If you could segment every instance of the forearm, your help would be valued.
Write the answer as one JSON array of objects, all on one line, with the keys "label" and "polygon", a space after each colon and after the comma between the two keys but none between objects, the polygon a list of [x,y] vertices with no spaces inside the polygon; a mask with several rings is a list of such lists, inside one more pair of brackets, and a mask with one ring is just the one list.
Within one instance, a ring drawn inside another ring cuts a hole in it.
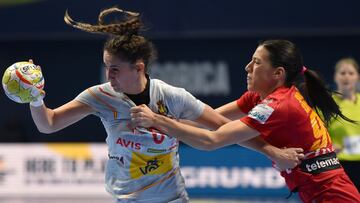
[{"label": "forearm", "polygon": [[265,155],[270,159],[272,160],[275,156],[276,157],[279,152],[280,149],[271,145],[265,141],[260,137],[256,137],[251,139],[240,143],[238,144],[245,147],[256,151],[261,153]]},{"label": "forearm", "polygon": [[77,101],[73,100],[55,109],[51,109],[47,108],[44,103],[42,106],[36,107],[30,106],[32,117],[36,125],[40,132],[45,133],[52,133],[62,129],[80,120],[86,116],[94,112],[92,108],[87,105]]},{"label": "forearm", "polygon": [[30,105],[30,109],[33,120],[36,126],[40,132],[48,134],[49,133],[51,133],[55,131],[53,128],[53,122],[54,112],[50,109],[47,108],[44,103],[44,105],[37,107],[35,107]]},{"label": "forearm", "polygon": [[212,150],[217,148],[221,146],[221,144],[216,138],[217,136],[211,131],[204,129],[197,128],[192,126],[181,123],[177,121],[161,115],[156,114],[154,121],[154,127],[166,134],[177,138],[183,142],[196,148],[204,150]]},{"label": "forearm", "polygon": [[256,138],[239,143],[239,144],[257,151],[264,154],[265,155],[274,162],[276,166],[279,170],[283,170],[297,166],[300,162],[300,158],[301,160],[304,156],[303,151],[301,148],[283,148],[281,149],[271,145],[259,137],[254,137]]}]

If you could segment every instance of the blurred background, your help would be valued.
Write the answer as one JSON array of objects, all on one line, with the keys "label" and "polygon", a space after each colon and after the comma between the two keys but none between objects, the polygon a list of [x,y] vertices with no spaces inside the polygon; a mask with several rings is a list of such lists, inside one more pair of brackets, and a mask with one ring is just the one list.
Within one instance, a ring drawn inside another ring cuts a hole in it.
[{"label": "blurred background", "polygon": [[[35,63],[41,65],[45,78],[46,104],[53,109],[71,100],[87,87],[104,82],[104,72],[102,68],[102,46],[105,40],[103,36],[86,33],[73,29],[64,23],[63,18],[66,8],[75,20],[95,23],[100,10],[116,5],[126,10],[140,12],[147,29],[143,34],[153,41],[159,53],[159,59],[152,66],[151,76],[185,88],[206,103],[215,108],[238,98],[246,89],[246,74],[244,68],[251,58],[259,40],[282,38],[295,42],[303,53],[305,65],[320,72],[330,87],[334,87],[333,80],[334,64],[342,57],[353,57],[360,61],[360,1],[353,0],[337,1],[318,0],[290,1],[281,0],[277,1],[196,0],[106,0],[0,0],[0,66],[2,73],[13,63],[33,59]],[[99,119],[91,116],[74,125],[51,135],[42,134],[38,132],[31,118],[28,105],[17,104],[8,99],[3,92],[0,102],[0,202],[31,202],[33,197],[42,197],[44,202],[75,202],[80,199],[92,198],[85,202],[110,200],[103,187],[103,167],[106,160],[105,131]],[[183,145],[180,150],[181,162],[190,197],[197,201],[214,202],[229,200],[235,202],[298,202],[296,195],[287,200],[288,191],[282,179],[264,156],[237,146],[233,146],[212,152],[202,152]],[[86,158],[79,156],[80,151],[91,154]],[[56,199],[60,194],[64,199]],[[38,198],[33,202],[41,202]]]}]

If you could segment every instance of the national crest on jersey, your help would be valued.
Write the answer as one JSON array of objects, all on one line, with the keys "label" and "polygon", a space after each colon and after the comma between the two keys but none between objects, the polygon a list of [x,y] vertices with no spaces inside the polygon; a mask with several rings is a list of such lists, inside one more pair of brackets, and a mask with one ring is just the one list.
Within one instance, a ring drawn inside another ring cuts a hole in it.
[{"label": "national crest on jersey", "polygon": [[165,105],[163,100],[160,100],[156,102],[158,110],[158,113],[165,116],[168,116],[168,109],[166,105]]}]

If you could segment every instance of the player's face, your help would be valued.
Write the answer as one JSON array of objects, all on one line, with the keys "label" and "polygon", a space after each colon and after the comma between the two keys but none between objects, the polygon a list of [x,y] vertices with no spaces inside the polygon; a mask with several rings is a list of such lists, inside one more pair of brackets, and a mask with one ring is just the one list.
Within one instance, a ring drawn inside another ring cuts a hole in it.
[{"label": "player's face", "polygon": [[247,87],[249,91],[254,91],[259,93],[262,97],[267,95],[271,93],[274,89],[275,85],[276,82],[274,81],[273,77],[271,77],[274,73],[275,70],[271,64],[270,60],[269,59],[269,53],[263,46],[259,46],[253,55],[252,59],[248,64],[245,69],[247,72]]},{"label": "player's face", "polygon": [[104,51],[103,55],[103,59],[106,70],[106,75],[107,79],[110,83],[114,90],[118,92],[130,93],[131,94],[133,90],[134,90],[138,80],[138,73],[134,65],[128,62],[124,61],[118,57],[113,55],[106,51]]},{"label": "player's face", "polygon": [[342,63],[339,67],[335,74],[335,81],[340,91],[353,91],[356,89],[356,85],[359,80],[359,74],[356,69],[352,64],[348,63]]}]

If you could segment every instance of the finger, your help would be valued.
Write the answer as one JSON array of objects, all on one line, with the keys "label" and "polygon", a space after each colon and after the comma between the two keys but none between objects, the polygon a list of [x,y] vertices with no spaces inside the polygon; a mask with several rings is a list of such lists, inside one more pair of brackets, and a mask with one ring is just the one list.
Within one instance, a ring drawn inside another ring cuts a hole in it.
[{"label": "finger", "polygon": [[303,154],[299,154],[297,155],[299,159],[304,159],[305,155]]},{"label": "finger", "polygon": [[134,106],[136,107],[131,107],[130,110],[131,113],[136,113],[141,111],[140,107],[138,106]]},{"label": "finger", "polygon": [[139,113],[132,113],[130,114],[132,118],[136,118],[135,119],[140,117]]},{"label": "finger", "polygon": [[139,126],[140,124],[140,122],[138,118],[131,118],[131,123],[135,125],[135,126]]},{"label": "finger", "polygon": [[295,148],[295,151],[299,153],[302,153],[304,150],[301,148]]},{"label": "finger", "polygon": [[41,95],[45,95],[45,91],[41,89],[39,89]]}]

